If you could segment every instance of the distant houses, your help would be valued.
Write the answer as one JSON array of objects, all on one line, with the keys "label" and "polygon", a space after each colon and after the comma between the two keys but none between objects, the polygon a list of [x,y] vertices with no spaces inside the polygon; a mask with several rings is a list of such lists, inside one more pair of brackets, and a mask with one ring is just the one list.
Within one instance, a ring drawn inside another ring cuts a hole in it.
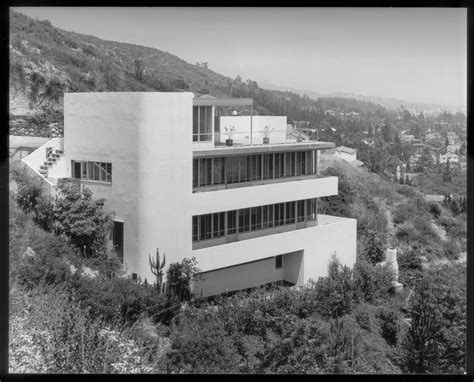
[{"label": "distant houses", "polygon": [[327,150],[325,150],[324,155],[341,159],[357,167],[361,167],[365,164],[363,162],[357,159],[357,150],[349,147],[344,146],[341,146]]},{"label": "distant houses", "polygon": [[439,163],[442,164],[446,163],[449,160],[450,163],[459,163],[460,161],[459,157],[457,154],[451,153],[448,152],[448,153],[440,155],[439,158]]}]

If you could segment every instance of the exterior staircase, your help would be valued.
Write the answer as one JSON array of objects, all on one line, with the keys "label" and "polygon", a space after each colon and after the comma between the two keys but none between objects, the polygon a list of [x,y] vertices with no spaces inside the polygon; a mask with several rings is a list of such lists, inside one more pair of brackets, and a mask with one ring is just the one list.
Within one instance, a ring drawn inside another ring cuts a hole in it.
[{"label": "exterior staircase", "polygon": [[48,174],[48,170],[57,162],[60,160],[60,159],[64,154],[63,150],[60,149],[46,148],[46,159],[43,164],[39,166],[39,168],[38,172],[46,178],[47,178]]}]

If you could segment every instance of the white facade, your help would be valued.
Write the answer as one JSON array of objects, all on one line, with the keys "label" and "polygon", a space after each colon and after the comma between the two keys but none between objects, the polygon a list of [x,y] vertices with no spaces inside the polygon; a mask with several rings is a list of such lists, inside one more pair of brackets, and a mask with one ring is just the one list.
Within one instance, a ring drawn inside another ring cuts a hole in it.
[{"label": "white facade", "polygon": [[[91,190],[95,197],[106,198],[106,208],[115,213],[114,221],[123,223],[123,261],[128,273],[135,273],[150,282],[155,280],[148,263],[148,254],[154,254],[157,248],[166,255],[166,267],[185,258],[195,257],[203,277],[193,285],[196,295],[203,296],[261,285],[269,282],[284,281],[294,284],[301,284],[326,274],[331,255],[335,252],[341,263],[351,266],[356,262],[356,223],[354,219],[317,215],[307,222],[299,222],[265,229],[262,221],[261,231],[239,233],[231,240],[218,239],[223,243],[210,245],[204,240],[194,249],[193,223],[195,218],[210,214],[229,213],[256,207],[262,211],[263,206],[285,203],[295,203],[337,194],[337,177],[320,177],[317,169],[320,149],[332,147],[329,143],[296,143],[283,140],[275,145],[278,136],[274,131],[270,136],[271,144],[262,144],[259,129],[268,124],[278,132],[280,124],[286,138],[286,117],[254,116],[252,122],[253,131],[260,136],[253,146],[239,147],[215,146],[214,124],[211,142],[192,142],[193,116],[193,93],[129,93],[86,93],[66,94],[64,101],[64,154],[46,178],[55,179],[75,176],[74,161],[90,161],[111,164],[112,181],[106,182],[79,179],[80,183]],[[315,154],[303,162],[304,171],[314,171],[289,178],[261,179],[254,184],[236,183],[213,190],[193,186],[193,159],[206,156],[227,158],[245,155],[260,155],[262,167],[265,154],[288,156],[311,151]],[[231,121],[247,121],[249,117],[221,117],[221,134],[225,125]],[[274,258],[283,254],[282,268],[276,268]],[[36,165],[27,157],[25,161],[31,167]],[[45,152],[34,152],[30,155],[42,156]]]}]

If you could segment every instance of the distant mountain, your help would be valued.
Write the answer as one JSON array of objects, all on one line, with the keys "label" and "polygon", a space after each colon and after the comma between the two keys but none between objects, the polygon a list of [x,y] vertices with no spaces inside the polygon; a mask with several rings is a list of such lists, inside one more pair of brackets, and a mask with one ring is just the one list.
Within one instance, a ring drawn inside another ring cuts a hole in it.
[{"label": "distant mountain", "polygon": [[260,81],[259,86],[263,88],[271,90],[288,91],[294,92],[301,95],[305,94],[309,97],[315,100],[321,97],[326,97],[349,98],[361,101],[371,102],[382,106],[388,109],[397,110],[402,106],[407,109],[419,112],[420,111],[426,114],[439,113],[444,111],[453,112],[458,111],[465,112],[465,108],[435,104],[425,103],[408,102],[408,101],[399,99],[376,96],[367,96],[358,94],[338,92],[325,94],[307,90],[298,89],[290,87],[286,87],[273,84],[264,81]]},{"label": "distant mountain", "polygon": [[260,88],[255,81],[226,77],[209,69],[206,64],[191,64],[172,54],[153,48],[125,43],[104,40],[91,36],[63,30],[55,27],[48,21],[36,20],[10,9],[10,134],[48,136],[52,130],[62,129],[63,120],[63,93],[68,92],[137,91],[189,91],[197,95],[208,94],[218,97],[250,97],[254,99],[254,114],[287,115],[289,120],[320,122],[324,117],[324,110],[331,108],[341,111],[354,111],[370,113],[379,112],[381,107],[372,103],[336,98],[315,100],[290,91],[268,90]]}]

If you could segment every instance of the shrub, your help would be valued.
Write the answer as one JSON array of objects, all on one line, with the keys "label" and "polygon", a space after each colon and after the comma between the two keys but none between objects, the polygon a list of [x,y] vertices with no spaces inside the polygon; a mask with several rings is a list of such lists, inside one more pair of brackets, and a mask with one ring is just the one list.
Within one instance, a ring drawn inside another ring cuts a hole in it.
[{"label": "shrub", "polygon": [[12,167],[12,179],[16,182],[17,186],[17,191],[15,196],[15,200],[20,208],[26,213],[34,211],[38,202],[41,198],[42,192],[41,181],[29,175],[26,169],[22,167]]},{"label": "shrub", "polygon": [[172,296],[177,297],[179,301],[187,301],[191,299],[190,283],[198,272],[196,259],[194,257],[190,259],[185,258],[180,263],[176,262],[169,265],[167,272],[167,281],[168,299]]},{"label": "shrub", "polygon": [[35,232],[30,244],[36,254],[22,257],[19,262],[16,273],[17,280],[23,285],[29,287],[36,287],[43,284],[57,285],[70,280],[71,274],[70,265],[64,260],[68,259],[75,258],[75,253],[62,238],[47,233]]},{"label": "shrub", "polygon": [[373,265],[362,260],[357,262],[354,268],[354,292],[356,296],[362,300],[370,303],[387,298],[391,289],[391,283],[393,279],[393,271],[389,266]]},{"label": "shrub", "polygon": [[377,318],[379,319],[380,323],[381,334],[388,344],[392,346],[396,346],[398,339],[398,315],[395,310],[390,308],[382,307],[378,313]]},{"label": "shrub", "polygon": [[[15,293],[20,293],[24,307],[19,315],[17,309],[12,309],[15,313],[10,320],[10,372],[83,373],[144,373],[152,371],[151,367],[144,364],[141,358],[141,350],[134,341],[123,335],[119,327],[112,325],[107,325],[99,318],[92,315],[75,301],[73,297],[60,287],[45,287],[41,286],[27,293],[17,289]],[[18,302],[18,298],[13,298],[14,303]]]},{"label": "shrub", "polygon": [[171,346],[166,356],[167,360],[167,371],[174,373],[234,373],[239,371],[238,366],[241,360],[231,338],[227,333],[221,320],[217,319],[215,315],[209,312],[189,308],[181,313],[179,320],[180,324],[176,328],[171,336]]},{"label": "shrub", "polygon": [[82,192],[76,187],[72,180],[68,179],[63,181],[58,184],[58,194],[56,198],[53,210],[55,219],[54,228],[56,234],[63,234],[69,239],[71,243],[79,248],[83,252],[85,256],[104,256],[106,251],[106,239],[111,228],[112,222],[112,215],[104,211],[104,199],[93,200],[91,192],[87,189]]},{"label": "shrub", "polygon": [[361,255],[361,258],[370,263],[375,264],[384,260],[385,256],[386,245],[382,238],[373,230],[369,229],[359,236],[359,244],[358,248]]},{"label": "shrub", "polygon": [[439,203],[435,202],[429,202],[428,205],[428,211],[436,220],[440,216],[442,211],[440,206]]},{"label": "shrub", "polygon": [[414,198],[417,194],[415,190],[410,186],[406,185],[399,185],[401,186],[397,186],[396,191],[400,194],[405,196],[409,198]]},{"label": "shrub", "polygon": [[123,324],[132,324],[140,317],[145,314],[152,314],[157,312],[165,306],[165,301],[163,297],[159,295],[150,287],[145,287],[132,281],[130,278],[118,278],[108,279],[102,276],[98,276],[94,278],[81,277],[74,280],[73,287],[78,300],[83,306],[88,307],[92,315],[102,317],[109,322],[119,322]]},{"label": "shrub", "polygon": [[325,318],[333,318],[340,317],[348,313],[352,310],[354,303],[354,286],[352,278],[352,269],[341,265],[334,255],[329,264],[327,277],[320,277],[314,285],[314,292],[317,300],[320,302],[317,308],[318,313]]}]

